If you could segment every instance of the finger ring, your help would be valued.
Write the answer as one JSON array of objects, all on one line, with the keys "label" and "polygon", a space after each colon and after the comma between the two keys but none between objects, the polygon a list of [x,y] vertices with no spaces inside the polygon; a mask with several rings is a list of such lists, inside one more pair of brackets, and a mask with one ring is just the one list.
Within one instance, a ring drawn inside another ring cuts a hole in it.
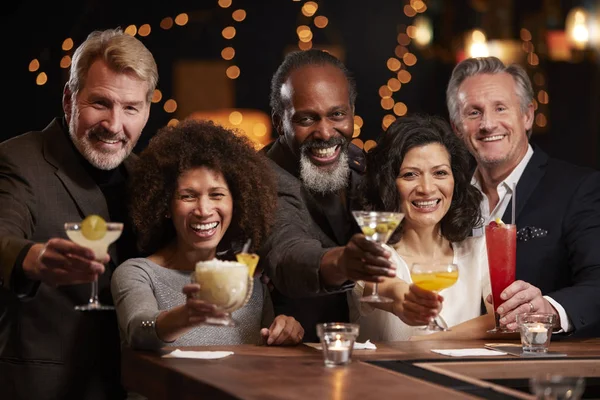
[{"label": "finger ring", "polygon": [[530,302],[528,303],[530,308],[530,313],[534,312],[534,307],[532,303]]}]

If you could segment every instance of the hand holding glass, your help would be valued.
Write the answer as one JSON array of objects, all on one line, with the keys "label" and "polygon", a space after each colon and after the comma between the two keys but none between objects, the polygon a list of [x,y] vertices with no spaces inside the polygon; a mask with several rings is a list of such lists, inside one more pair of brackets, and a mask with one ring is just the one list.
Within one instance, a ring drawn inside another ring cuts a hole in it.
[{"label": "hand holding glass", "polygon": [[216,260],[202,262],[197,264],[196,269],[191,278],[192,282],[200,284],[200,290],[196,292],[195,297],[208,303],[215,305],[217,309],[226,315],[221,318],[207,318],[204,323],[209,325],[226,326],[237,326],[237,322],[232,318],[230,314],[244,306],[250,299],[253,289],[253,278],[249,273],[249,269],[247,265],[239,262],[228,262]]},{"label": "hand holding glass", "polygon": [[[404,217],[404,213],[394,212],[362,211],[353,211],[352,213],[357,223],[361,229],[367,240],[382,244],[386,244]],[[378,287],[376,283],[373,286],[373,293],[369,296],[362,297],[360,301],[372,303],[383,303],[392,302],[392,299],[378,295]]]},{"label": "hand holding glass", "polygon": [[[414,263],[411,268],[410,272],[413,283],[420,288],[438,293],[438,292],[455,284],[458,279],[458,267],[456,264],[444,263]],[[442,327],[438,322],[436,317],[430,321],[428,326],[423,329],[430,331],[444,331],[449,329]]]},{"label": "hand holding glass", "polygon": [[[93,251],[96,260],[101,262],[107,254],[109,245],[115,242],[121,235],[123,228],[123,223],[105,222],[106,228],[104,234],[92,235],[85,236],[82,230],[83,223],[78,222],[76,223],[65,223],[64,228],[69,239],[80,246],[89,248]],[[75,309],[80,311],[113,310],[114,306],[105,305],[100,303],[98,297],[98,279],[97,276],[92,283],[91,294],[87,304],[76,306]]]}]

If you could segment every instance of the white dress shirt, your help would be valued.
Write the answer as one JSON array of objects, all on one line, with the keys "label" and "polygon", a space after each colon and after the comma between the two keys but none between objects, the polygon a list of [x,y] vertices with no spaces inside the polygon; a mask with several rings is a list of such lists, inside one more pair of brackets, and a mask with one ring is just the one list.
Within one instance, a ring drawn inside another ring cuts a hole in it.
[{"label": "white dress shirt", "polygon": [[[473,176],[471,183],[482,192],[483,198],[481,205],[481,213],[484,220],[484,226],[497,218],[502,218],[510,201],[513,196],[513,191],[517,184],[533,154],[533,148],[528,144],[528,149],[524,157],[516,167],[507,177],[507,178],[498,185],[497,189],[499,200],[494,209],[490,211],[489,201],[482,189],[479,172],[477,170]],[[558,312],[560,320],[561,331],[570,332],[573,328],[563,307],[557,302],[549,296],[543,296]],[[473,229],[473,236],[482,236],[484,233],[484,227]],[[512,223],[515,221],[502,221],[506,223]]]}]

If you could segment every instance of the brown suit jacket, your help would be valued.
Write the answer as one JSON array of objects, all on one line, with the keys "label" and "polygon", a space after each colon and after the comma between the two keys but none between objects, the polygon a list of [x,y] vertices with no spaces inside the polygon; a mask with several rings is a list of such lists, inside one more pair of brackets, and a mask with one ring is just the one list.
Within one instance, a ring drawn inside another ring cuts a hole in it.
[{"label": "brown suit jacket", "polygon": [[[8,389],[8,398],[37,399],[75,398],[82,399],[113,399],[122,397],[123,392],[120,386],[119,340],[115,312],[99,312],[87,313],[75,311],[73,305],[86,303],[90,293],[90,285],[75,285],[56,288],[37,283],[26,293],[14,285],[13,267],[22,250],[30,243],[44,242],[53,237],[66,238],[63,226],[68,221],[81,221],[86,215],[97,214],[109,220],[108,208],[103,194],[81,164],[81,158],[72,145],[60,119],[55,119],[42,132],[30,132],[0,144],[0,267],[3,297],[8,297],[0,324],[0,334],[7,342],[4,350],[0,344],[0,387]],[[111,262],[106,271],[99,279],[100,301],[112,302],[109,290],[112,271],[121,261],[111,245]],[[134,160],[130,156],[125,164],[126,168]]]},{"label": "brown suit jacket", "polygon": [[320,263],[324,253],[337,246],[345,246],[353,234],[360,231],[349,211],[356,209],[354,194],[364,171],[364,153],[352,143],[349,147],[349,163],[351,170],[349,180],[347,205],[343,204],[339,196],[334,193],[325,196],[313,193],[306,189],[300,179],[298,160],[281,141],[277,140],[263,150],[272,161],[271,165],[277,177],[278,195],[278,207],[275,216],[275,223],[270,236],[261,251],[261,266],[272,281],[275,289],[272,293],[275,315],[282,314],[291,315],[302,324],[305,331],[304,341],[313,342],[318,340],[316,333],[316,324],[324,322],[346,322],[350,319],[346,291],[354,286],[350,281],[340,287],[325,287],[321,282],[319,273]]}]

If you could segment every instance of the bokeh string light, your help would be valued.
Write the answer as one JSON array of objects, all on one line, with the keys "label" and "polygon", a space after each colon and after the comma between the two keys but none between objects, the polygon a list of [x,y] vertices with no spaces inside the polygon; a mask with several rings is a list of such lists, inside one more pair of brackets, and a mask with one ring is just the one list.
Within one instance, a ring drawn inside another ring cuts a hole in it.
[{"label": "bokeh string light", "polygon": [[409,83],[412,79],[412,75],[408,69],[416,65],[418,59],[416,55],[411,51],[409,47],[414,40],[418,46],[426,46],[431,40],[431,34],[427,27],[427,20],[418,15],[423,13],[427,10],[427,6],[425,2],[420,0],[408,0],[403,9],[404,14],[409,18],[409,22],[414,22],[414,24],[404,25],[400,25],[397,37],[397,44],[394,50],[394,56],[388,58],[387,63],[387,68],[393,75],[386,83],[379,88],[380,104],[382,108],[386,113],[382,120],[382,128],[384,131],[399,117],[405,116],[408,111],[408,107],[404,102],[395,100],[394,96],[399,93],[403,86]]},{"label": "bokeh string light", "polygon": [[526,68],[533,84],[534,96],[533,100],[535,117],[534,122],[536,127],[535,132],[543,132],[547,130],[548,126],[549,96],[547,91],[546,78],[544,72],[540,66],[540,58],[535,51],[535,46],[533,43],[533,38],[531,32],[525,28],[520,29],[521,48],[526,55]]}]

